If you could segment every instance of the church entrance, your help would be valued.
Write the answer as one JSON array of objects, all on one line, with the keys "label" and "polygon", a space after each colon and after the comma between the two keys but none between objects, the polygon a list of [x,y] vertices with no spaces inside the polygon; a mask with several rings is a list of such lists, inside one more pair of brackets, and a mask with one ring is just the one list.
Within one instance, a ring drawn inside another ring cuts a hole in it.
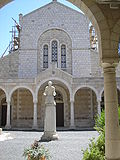
[{"label": "church entrance", "polygon": [[64,108],[63,97],[61,93],[60,93],[57,89],[55,98],[56,106],[56,126],[59,127],[64,127]]},{"label": "church entrance", "polygon": [[62,103],[57,103],[56,106],[56,126],[59,127],[63,127],[64,125],[64,104]]},{"label": "church entrance", "polygon": [[5,126],[6,124],[7,111],[7,105],[2,105],[1,120],[1,126]]}]

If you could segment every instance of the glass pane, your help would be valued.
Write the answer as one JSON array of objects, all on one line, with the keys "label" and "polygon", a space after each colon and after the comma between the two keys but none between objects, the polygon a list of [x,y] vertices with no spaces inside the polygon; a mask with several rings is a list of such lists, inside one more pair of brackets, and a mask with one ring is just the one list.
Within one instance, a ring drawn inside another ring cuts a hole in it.
[{"label": "glass pane", "polygon": [[66,47],[67,46],[63,45],[61,47],[61,68],[66,68]]},{"label": "glass pane", "polygon": [[43,68],[48,68],[48,45],[44,45],[43,50]]},{"label": "glass pane", "polygon": [[57,41],[52,41],[52,62],[57,62],[57,49],[58,51],[57,45]]}]

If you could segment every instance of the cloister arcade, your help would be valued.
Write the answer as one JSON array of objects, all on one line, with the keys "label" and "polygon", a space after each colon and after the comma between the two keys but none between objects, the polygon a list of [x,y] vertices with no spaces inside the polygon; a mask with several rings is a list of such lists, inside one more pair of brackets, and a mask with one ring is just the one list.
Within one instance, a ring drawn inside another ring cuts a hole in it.
[{"label": "cloister arcade", "polygon": [[[105,125],[106,125],[105,129],[106,133],[105,137],[105,144],[106,160],[119,160],[120,158],[120,128],[118,120],[118,100],[117,95],[116,74],[116,68],[119,62],[118,52],[118,48],[120,32],[120,10],[119,6],[118,1],[112,1],[112,0],[105,3],[105,1],[103,0],[67,0],[72,3],[81,9],[90,20],[94,26],[96,30],[98,35],[99,47],[100,62],[104,72],[104,86],[105,106],[105,110],[106,116]],[[7,104],[7,125],[10,125],[10,114],[10,96],[9,92],[5,91],[6,98]],[[73,104],[74,100],[72,96],[73,95],[70,95],[71,108],[71,116],[73,112]],[[1,1],[0,2],[0,7],[2,7],[9,2],[11,1],[9,0],[3,0]],[[115,9],[108,4],[113,4],[110,2],[117,3],[116,8],[117,9]],[[37,103],[35,95],[34,95],[33,99],[34,103],[34,107],[35,105]],[[71,123],[73,126],[73,120],[71,117]]]}]

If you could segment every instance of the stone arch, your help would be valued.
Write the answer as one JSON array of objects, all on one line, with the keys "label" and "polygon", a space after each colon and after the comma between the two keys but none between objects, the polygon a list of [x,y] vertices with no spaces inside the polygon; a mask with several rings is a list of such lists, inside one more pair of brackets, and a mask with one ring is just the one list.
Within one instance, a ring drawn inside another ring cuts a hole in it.
[{"label": "stone arch", "polygon": [[6,89],[1,86],[0,85],[0,89],[4,91],[6,98],[8,97],[8,93],[7,93]]},{"label": "stone arch", "polygon": [[[101,108],[105,108],[103,107],[104,105],[104,86],[100,92],[100,98],[101,104]],[[120,99],[119,101],[120,93],[120,87],[118,85],[117,87],[118,99],[118,104],[120,104]]]},{"label": "stone arch", "polygon": [[66,30],[62,28],[56,27],[49,27],[46,31],[46,28],[40,35],[38,41],[39,41],[41,36],[46,32],[50,31],[51,30],[56,30],[54,29],[59,30],[60,30],[67,34],[68,36],[71,40],[72,43],[72,38]]},{"label": "stone arch", "polygon": [[111,35],[111,40],[112,38],[117,41],[118,39],[119,41],[120,35],[120,18],[115,24],[113,28],[113,32],[116,33],[116,37],[113,37],[113,35]]},{"label": "stone arch", "polygon": [[56,86],[56,90],[60,91],[63,97],[63,102],[65,103],[67,100],[67,95],[65,91],[62,87],[58,86]]},{"label": "stone arch", "polygon": [[[104,87],[103,87],[100,92],[99,97],[101,98],[102,95],[104,91]],[[117,85],[117,90],[119,90],[120,92],[120,87],[118,86]],[[100,98],[100,100],[101,100],[101,99]]]},{"label": "stone arch", "polygon": [[75,116],[74,114],[75,120],[75,126],[78,127],[82,126],[83,127],[93,127],[94,125],[94,119],[98,112],[98,107],[97,96],[94,90],[91,90],[93,89],[87,86],[83,86],[85,87],[81,87],[75,92],[74,99],[74,110]]},{"label": "stone arch", "polygon": [[[97,33],[98,37],[98,41],[100,58],[102,59],[106,53],[102,51],[107,48],[108,50],[109,48],[110,31],[109,28],[106,18],[101,10],[96,3],[96,1],[88,1],[82,0],[84,1],[74,0],[75,1],[71,0],[67,0],[76,6],[82,10],[80,11],[84,11],[83,12],[89,19],[92,23]],[[109,45],[104,45],[107,43]]]},{"label": "stone arch", "polygon": [[73,92],[73,99],[75,95],[78,90],[82,88],[89,88],[95,92],[97,100],[98,98],[99,100],[99,95],[97,90],[93,87],[89,85],[81,85],[77,87]]},{"label": "stone arch", "polygon": [[100,92],[99,97],[101,102],[101,98],[104,91],[104,87],[103,87]]},{"label": "stone arch", "polygon": [[60,68],[61,68],[61,47],[60,47],[62,43],[65,43],[67,48],[67,55],[66,60],[67,64],[66,71],[71,74],[72,72],[72,49],[71,51],[72,45],[72,41],[70,36],[67,32],[62,29],[60,29],[56,27],[57,28],[52,28],[44,31],[40,36],[37,43],[37,49],[38,49],[37,53],[38,59],[37,58],[38,64],[37,66],[38,74],[45,69],[42,66],[43,56],[42,52],[43,54],[43,50],[42,47],[44,43],[48,44],[48,64],[49,68],[52,62],[52,53],[51,53],[52,51],[51,46],[52,48],[51,44],[53,41],[53,40],[57,41],[57,59],[58,59],[56,63],[57,63],[57,67]]},{"label": "stone arch", "polygon": [[115,53],[116,54],[118,55],[118,47],[120,39],[120,18],[115,24],[112,30],[111,37],[111,46]]},{"label": "stone arch", "polygon": [[8,95],[6,90],[2,87],[0,87],[0,126],[2,126],[2,127],[6,125],[7,111],[7,95]]},{"label": "stone arch", "polygon": [[[58,78],[52,77],[54,78],[48,79],[46,79],[42,81],[37,85],[36,92],[36,96],[38,103],[39,112],[38,113],[38,124],[42,125],[40,126],[43,127],[43,123],[44,119],[43,120],[45,110],[44,110],[45,108],[44,107],[45,103],[44,105],[44,99],[45,97],[43,95],[44,89],[47,84],[47,83],[50,79],[53,83],[53,84],[56,88],[56,90],[60,91],[61,95],[62,93],[63,98],[63,102],[62,106],[63,110],[60,111],[64,113],[65,114],[62,114],[63,119],[62,126],[66,126],[68,127],[70,122],[68,121],[70,121],[69,116],[70,118],[70,108],[69,103],[70,93],[71,87],[69,90],[69,86],[65,81]],[[60,107],[59,105],[58,103],[58,107]]]},{"label": "stone arch", "polygon": [[34,95],[34,94],[33,90],[31,88],[27,86],[21,85],[23,86],[17,86],[13,88],[12,89],[9,94],[9,100],[11,100],[12,95],[15,90],[20,89],[20,88],[29,90],[33,97],[33,101],[35,96]]},{"label": "stone arch", "polygon": [[37,85],[35,93],[35,94],[36,99],[38,95],[38,92],[41,86],[46,82],[50,80],[53,81],[51,80],[55,80],[64,84],[67,88],[69,92],[71,98],[72,96],[72,89],[68,83],[64,80],[60,78],[54,77],[50,77],[52,78],[48,78],[43,80]]},{"label": "stone arch", "polygon": [[[10,116],[11,118],[11,126],[16,128],[30,128],[32,127],[33,119],[33,113],[34,107],[33,103],[34,99],[34,93],[32,89],[30,87],[21,85],[22,86],[17,86],[12,88],[9,95],[9,100],[11,103],[11,111],[12,111]],[[14,100],[14,103],[11,101]]]}]

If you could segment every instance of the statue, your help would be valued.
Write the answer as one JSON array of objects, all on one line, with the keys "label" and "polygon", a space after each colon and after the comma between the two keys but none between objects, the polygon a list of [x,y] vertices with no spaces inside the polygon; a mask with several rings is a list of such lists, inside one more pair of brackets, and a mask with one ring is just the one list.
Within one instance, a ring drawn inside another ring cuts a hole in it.
[{"label": "statue", "polygon": [[45,87],[45,93],[44,91],[45,99],[45,112],[44,127],[44,133],[41,138],[41,141],[45,141],[58,140],[58,136],[56,132],[56,104],[54,100],[54,96],[56,95],[55,88],[56,87],[52,86],[52,82],[50,80],[48,83],[48,86]]},{"label": "statue", "polygon": [[56,105],[55,101],[54,100],[54,96],[56,95],[55,88],[56,87],[52,86],[52,81],[49,81],[48,84],[48,86],[46,86],[44,94],[46,96],[45,100],[45,104],[47,104],[52,103],[50,104],[54,103]]}]

